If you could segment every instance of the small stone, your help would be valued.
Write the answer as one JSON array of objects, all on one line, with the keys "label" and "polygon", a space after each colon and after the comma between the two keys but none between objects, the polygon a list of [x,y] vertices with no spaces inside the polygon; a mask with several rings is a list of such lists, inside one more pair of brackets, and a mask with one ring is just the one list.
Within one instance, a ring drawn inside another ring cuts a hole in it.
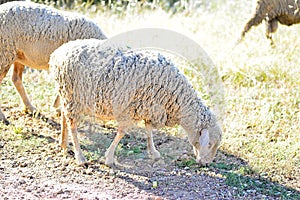
[{"label": "small stone", "polygon": [[52,161],[54,159],[50,156],[46,158],[46,161]]},{"label": "small stone", "polygon": [[153,188],[157,188],[158,186],[158,182],[157,181],[153,181]]}]

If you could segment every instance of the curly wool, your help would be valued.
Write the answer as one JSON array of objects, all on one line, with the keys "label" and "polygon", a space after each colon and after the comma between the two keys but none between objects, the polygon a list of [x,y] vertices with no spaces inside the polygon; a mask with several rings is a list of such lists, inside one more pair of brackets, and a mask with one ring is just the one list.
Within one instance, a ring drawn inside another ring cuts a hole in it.
[{"label": "curly wool", "polygon": [[44,5],[28,2],[10,2],[1,5],[0,8],[0,61],[0,73],[2,74],[8,71],[11,65],[16,61],[33,68],[40,69],[48,69],[48,63],[50,55],[53,51],[64,43],[72,40],[79,39],[88,38],[105,39],[106,37],[98,26],[93,22],[80,15],[71,13],[63,12]]},{"label": "curly wool", "polygon": [[138,121],[143,120],[157,129],[166,126],[180,125],[188,132],[192,134],[199,134],[202,129],[216,125],[215,118],[208,108],[204,105],[191,85],[184,75],[168,60],[160,54],[156,55],[146,52],[139,53],[130,51],[126,52],[119,49],[107,48],[101,48],[101,41],[91,39],[89,40],[77,40],[63,45],[52,54],[50,60],[50,70],[53,74],[58,85],[65,115],[72,119],[78,119],[81,114],[93,115],[102,120],[117,120],[119,126],[126,128],[131,126]]}]

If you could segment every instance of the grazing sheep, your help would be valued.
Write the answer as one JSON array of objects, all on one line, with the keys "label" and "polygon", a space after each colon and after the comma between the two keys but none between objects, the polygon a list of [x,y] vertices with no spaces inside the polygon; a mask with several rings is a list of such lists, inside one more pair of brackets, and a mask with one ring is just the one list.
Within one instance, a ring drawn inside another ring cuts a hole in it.
[{"label": "grazing sheep", "polygon": [[278,22],[284,25],[288,25],[289,26],[300,22],[300,13],[299,11],[300,1],[296,0],[256,0],[256,9],[254,14],[251,19],[247,22],[241,35],[239,41],[241,41],[252,26],[256,26],[260,24],[264,19],[266,26],[266,37],[270,40],[271,44],[274,44],[272,37],[272,33],[275,33],[278,27]]},{"label": "grazing sheep", "polygon": [[153,144],[152,131],[167,126],[181,125],[188,134],[188,140],[192,144],[197,161],[205,165],[212,162],[221,140],[221,131],[213,114],[202,102],[191,85],[186,78],[171,62],[161,55],[155,55],[148,53],[126,52],[116,48],[112,48],[102,41],[93,39],[87,40],[78,40],[67,43],[58,48],[51,56],[49,61],[50,69],[59,88],[59,93],[62,105],[62,121],[61,148],[66,149],[68,131],[71,133],[77,161],[80,165],[86,161],[81,151],[77,136],[77,124],[81,114],[91,115],[101,120],[116,120],[118,124],[118,133],[105,155],[106,159],[105,164],[110,165],[114,163],[114,151],[126,130],[139,121],[144,120],[147,132],[147,151],[155,160],[161,156]]},{"label": "grazing sheep", "polygon": [[[11,2],[0,5],[0,84],[13,63],[14,67],[12,80],[17,90],[23,101],[26,110],[33,112],[35,109],[29,101],[22,83],[22,74],[25,65],[32,68],[47,70],[50,55],[53,51],[64,43],[72,40],[90,38],[105,39],[106,37],[98,26],[93,22],[80,15],[71,13],[63,12],[44,5],[27,2]],[[0,120],[7,124],[8,122],[0,108]]]},{"label": "grazing sheep", "polygon": [[17,1],[26,1],[24,0],[0,0],[0,4],[3,4],[8,2]]}]

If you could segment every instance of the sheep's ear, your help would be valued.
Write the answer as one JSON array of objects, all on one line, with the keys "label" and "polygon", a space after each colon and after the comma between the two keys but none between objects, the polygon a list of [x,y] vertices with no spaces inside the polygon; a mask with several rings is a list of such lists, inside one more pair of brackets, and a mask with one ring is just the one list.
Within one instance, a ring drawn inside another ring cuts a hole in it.
[{"label": "sheep's ear", "polygon": [[207,129],[203,129],[202,131],[201,129],[201,134],[199,140],[200,145],[203,146],[207,146],[209,143],[209,131]]}]

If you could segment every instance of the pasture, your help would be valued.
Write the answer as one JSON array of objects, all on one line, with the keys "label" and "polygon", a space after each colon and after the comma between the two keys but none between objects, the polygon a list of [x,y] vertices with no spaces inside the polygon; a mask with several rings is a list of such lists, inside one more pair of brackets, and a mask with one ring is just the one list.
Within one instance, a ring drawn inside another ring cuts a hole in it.
[{"label": "pasture", "polygon": [[[231,0],[213,0],[208,3],[204,3],[197,9],[184,9],[179,5],[174,9],[166,10],[159,7],[154,7],[131,3],[125,7],[115,5],[110,8],[98,5],[77,5],[69,11],[83,13],[98,23],[105,34],[109,37],[128,31],[141,28],[162,28],[172,30],[186,35],[194,40],[207,52],[219,71],[225,93],[223,133],[222,143],[216,158],[210,167],[199,167],[195,162],[190,145],[180,127],[161,129],[158,135],[154,135],[154,141],[162,156],[160,161],[154,162],[147,158],[144,130],[139,127],[133,129],[121,142],[117,150],[119,167],[111,169],[103,165],[104,153],[116,133],[115,122],[104,124],[87,119],[81,124],[80,139],[84,154],[91,163],[88,167],[76,166],[71,146],[67,155],[63,155],[58,148],[59,118],[51,106],[55,97],[54,84],[48,72],[27,69],[23,76],[24,84],[32,102],[38,109],[42,117],[23,113],[19,97],[10,79],[11,71],[3,81],[1,87],[1,106],[11,125],[0,124],[0,185],[6,185],[6,190],[0,188],[0,194],[22,196],[29,198],[92,198],[96,197],[140,199],[176,199],[206,198],[243,199],[300,199],[300,62],[298,56],[300,52],[300,24],[288,27],[280,25],[274,37],[275,47],[271,47],[264,35],[264,24],[251,29],[241,44],[234,46],[245,23],[251,15],[252,9],[251,1],[240,2]],[[198,89],[200,84],[199,78],[182,65],[188,63],[177,60],[179,67]],[[209,100],[204,98],[205,103],[209,104]]]}]

